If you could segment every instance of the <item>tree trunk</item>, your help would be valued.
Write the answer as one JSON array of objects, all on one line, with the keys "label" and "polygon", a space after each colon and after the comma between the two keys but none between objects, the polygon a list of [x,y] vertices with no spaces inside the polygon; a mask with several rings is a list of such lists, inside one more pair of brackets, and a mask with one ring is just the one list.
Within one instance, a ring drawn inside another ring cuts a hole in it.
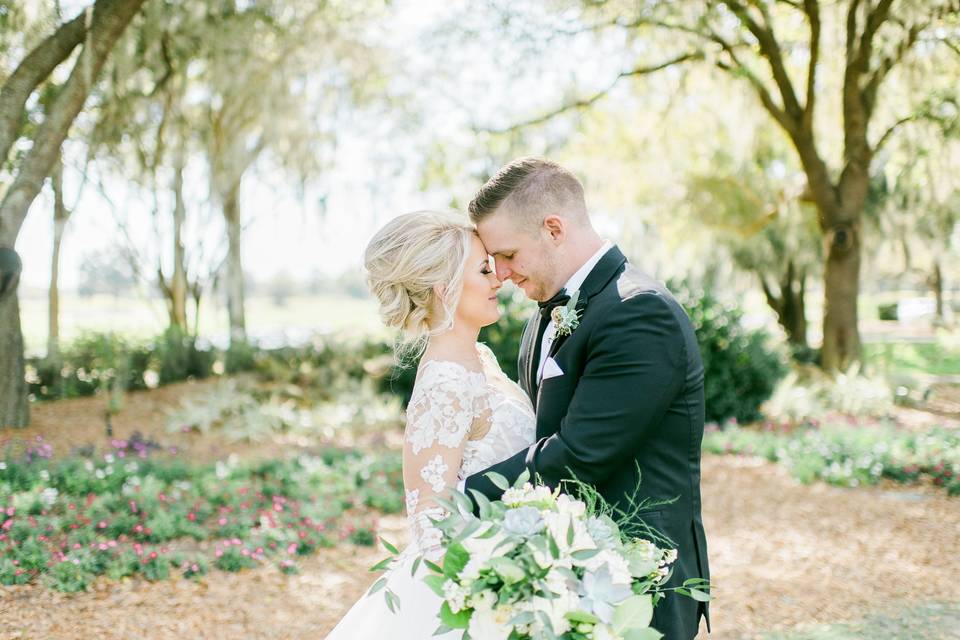
[{"label": "tree trunk", "polygon": [[[29,149],[15,167],[15,176],[0,202],[0,246],[13,247],[29,209],[39,192],[54,163],[74,121],[81,110],[110,52],[145,0],[97,0],[93,8],[84,46],[64,86],[47,110],[43,120],[36,130]],[[26,392],[23,343],[17,294],[14,290],[0,301],[0,389],[0,424],[20,426],[28,424],[29,416]],[[39,64],[41,70],[52,69],[48,61],[36,62],[30,54],[26,57],[11,77],[18,74],[25,65]],[[0,93],[0,105],[10,101],[11,87],[6,83]],[[37,84],[30,88],[28,95],[46,78],[35,72],[31,74]],[[55,40],[58,50],[65,45]],[[20,135],[18,129],[12,136]]]},{"label": "tree trunk", "polygon": [[241,214],[239,201],[240,181],[235,181],[223,196],[223,212],[227,227],[229,245],[228,250],[226,275],[227,287],[227,300],[231,342],[246,342],[246,333],[244,307],[244,277],[241,256]]},{"label": "tree trunk", "polygon": [[18,298],[14,290],[4,297],[0,298],[0,327],[4,327],[0,334],[0,363],[4,363],[0,371],[0,428],[9,427],[26,427],[29,423],[29,407],[25,377],[24,345],[20,325]]},{"label": "tree trunk", "polygon": [[942,271],[939,260],[935,259],[933,264],[933,268],[930,279],[931,286],[936,300],[936,306],[935,323],[941,325],[945,324],[943,285]]},{"label": "tree trunk", "polygon": [[796,347],[807,348],[807,321],[805,315],[805,285],[806,275],[802,270],[797,274],[791,261],[788,266],[788,271],[781,283],[782,311],[779,315],[780,322],[786,333],[790,344]]},{"label": "tree trunk", "polygon": [[183,241],[183,229],[185,218],[185,205],[183,195],[183,184],[184,156],[181,149],[175,159],[174,185],[175,205],[173,213],[174,231],[173,235],[174,251],[174,270],[171,285],[171,291],[170,324],[179,328],[185,332],[188,330],[186,315],[187,283],[185,261],[185,249]]},{"label": "tree trunk", "polygon": [[859,272],[861,259],[861,242],[858,224],[837,224],[827,229],[824,235],[827,255],[824,279],[824,298],[823,341],[821,359],[823,368],[829,371],[844,370],[862,358],[862,348],[858,327]]},{"label": "tree trunk", "polygon": [[63,166],[62,158],[57,160],[51,175],[51,182],[54,194],[54,224],[53,243],[48,301],[48,325],[47,358],[58,359],[60,355],[59,330],[59,269],[60,253],[63,236],[70,213],[64,204],[62,182]]}]

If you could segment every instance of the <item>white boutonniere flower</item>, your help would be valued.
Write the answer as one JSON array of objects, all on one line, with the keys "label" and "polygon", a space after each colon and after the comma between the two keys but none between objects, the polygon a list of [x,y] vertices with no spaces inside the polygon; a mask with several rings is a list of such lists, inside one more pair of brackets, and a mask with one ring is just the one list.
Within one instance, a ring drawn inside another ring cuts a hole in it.
[{"label": "white boutonniere flower", "polygon": [[554,324],[554,340],[561,336],[569,336],[579,325],[579,316],[580,312],[576,310],[576,306],[579,296],[579,290],[574,291],[566,305],[554,308],[551,313],[551,318]]}]

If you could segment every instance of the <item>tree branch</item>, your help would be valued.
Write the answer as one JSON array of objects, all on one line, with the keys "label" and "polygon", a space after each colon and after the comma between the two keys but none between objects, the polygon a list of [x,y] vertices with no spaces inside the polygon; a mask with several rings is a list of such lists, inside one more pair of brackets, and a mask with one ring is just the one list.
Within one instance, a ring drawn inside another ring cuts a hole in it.
[{"label": "tree branch", "polygon": [[810,56],[808,64],[805,102],[803,111],[802,124],[803,130],[812,131],[816,100],[816,72],[819,59],[820,33],[821,26],[819,0],[804,0],[804,11],[808,18],[810,26]]},{"label": "tree branch", "polygon": [[705,55],[700,51],[693,51],[655,65],[638,67],[631,70],[620,72],[614,80],[605,88],[588,97],[571,102],[540,116],[503,128],[480,128],[481,131],[500,134],[513,132],[520,129],[544,123],[559,115],[569,111],[582,109],[592,105],[607,95],[616,85],[623,78],[654,73],[663,69],[692,60],[703,59]]},{"label": "tree branch", "polygon": [[117,41],[145,0],[98,0],[93,8],[93,22],[84,47],[66,82],[54,101],[34,137],[33,145],[18,168],[16,177],[0,202],[0,242],[9,242],[15,239],[31,204],[36,197],[55,160],[57,151],[67,137],[70,128],[83,106],[91,90],[88,80],[96,78]]},{"label": "tree branch", "polygon": [[[743,24],[757,39],[761,53],[768,63],[782,99],[783,107],[787,114],[799,124],[802,119],[802,111],[792,83],[784,65],[781,47],[774,34],[772,24],[760,25],[751,16],[746,7],[738,2],[727,0],[724,2]],[[762,9],[766,21],[770,16]]]},{"label": "tree branch", "polygon": [[62,25],[28,54],[9,77],[0,90],[0,162],[4,162],[8,156],[10,149],[17,138],[22,124],[26,101],[35,90],[70,54],[83,39],[86,32],[85,23],[85,10],[73,19]]}]

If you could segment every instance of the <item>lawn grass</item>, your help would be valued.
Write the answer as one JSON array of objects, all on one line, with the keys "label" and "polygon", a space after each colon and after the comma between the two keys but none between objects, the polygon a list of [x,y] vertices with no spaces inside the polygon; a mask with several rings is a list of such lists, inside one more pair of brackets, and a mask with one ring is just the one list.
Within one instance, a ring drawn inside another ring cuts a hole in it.
[{"label": "lawn grass", "polygon": [[[245,308],[248,333],[253,337],[274,336],[278,339],[293,340],[312,333],[365,334],[383,331],[373,300],[333,295],[290,297],[282,306],[269,297],[252,297],[247,299]],[[60,339],[67,342],[84,332],[117,332],[133,339],[149,339],[159,334],[167,327],[167,315],[162,300],[142,297],[118,297],[100,295],[83,298],[72,294],[61,297]],[[22,328],[28,355],[45,353],[48,330],[48,305],[45,297],[25,297],[20,300]],[[225,343],[229,334],[226,308],[212,299],[202,302],[199,329],[200,336]]]},{"label": "lawn grass", "polygon": [[947,344],[946,339],[930,343],[873,343],[864,345],[864,353],[867,363],[886,373],[924,374],[941,376],[946,375],[960,375],[960,348]]}]

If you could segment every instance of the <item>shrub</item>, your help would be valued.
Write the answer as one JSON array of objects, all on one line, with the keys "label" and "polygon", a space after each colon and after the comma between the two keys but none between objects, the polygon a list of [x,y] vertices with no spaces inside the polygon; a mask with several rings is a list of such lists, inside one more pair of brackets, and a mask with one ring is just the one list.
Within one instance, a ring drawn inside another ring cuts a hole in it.
[{"label": "shrub", "polygon": [[706,416],[707,422],[723,422],[732,417],[740,422],[751,422],[761,418],[760,405],[772,395],[778,381],[786,375],[787,369],[784,355],[770,347],[770,336],[763,330],[747,330],[742,323],[743,312],[735,306],[721,303],[709,290],[694,289],[683,283],[673,283],[669,286],[686,310],[695,329],[704,367]]},{"label": "shrub", "polygon": [[35,399],[42,400],[87,396],[113,389],[117,392],[145,389],[158,383],[165,384],[191,377],[206,378],[212,371],[215,355],[213,350],[199,348],[196,339],[175,328],[168,330],[152,341],[144,343],[131,341],[112,333],[86,333],[64,346],[58,358],[28,359],[26,378],[30,392]]},{"label": "shrub", "polygon": [[51,587],[62,592],[72,592],[85,591],[94,576],[83,569],[81,559],[71,554],[65,560],[58,562],[51,567],[47,574],[47,580]]},{"label": "shrub", "polygon": [[895,301],[894,303],[884,304],[877,305],[878,319],[885,321],[898,321],[898,305]]},{"label": "shrub", "polygon": [[205,378],[211,375],[215,357],[214,351],[207,349],[199,349],[197,345],[197,338],[186,333],[178,327],[169,327],[154,343],[154,352],[158,362],[159,376],[159,384],[165,384],[190,378]]}]

